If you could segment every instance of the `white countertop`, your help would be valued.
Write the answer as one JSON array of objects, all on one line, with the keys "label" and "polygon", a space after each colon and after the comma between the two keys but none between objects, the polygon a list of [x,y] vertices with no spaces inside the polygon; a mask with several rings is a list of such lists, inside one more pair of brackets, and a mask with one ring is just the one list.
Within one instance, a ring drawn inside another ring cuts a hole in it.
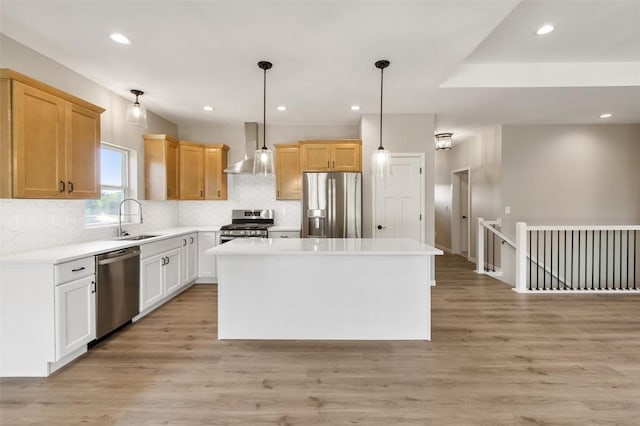
[{"label": "white countertop", "polygon": [[144,232],[145,235],[157,235],[157,237],[134,241],[127,240],[109,239],[85,242],[67,245],[59,246],[13,254],[0,257],[0,264],[17,263],[51,263],[55,264],[62,263],[85,257],[103,253],[128,247],[137,246],[158,241],[194,232],[216,232],[220,230],[220,226],[196,226],[192,227],[177,227]]},{"label": "white countertop", "polygon": [[259,255],[306,254],[331,255],[442,255],[442,251],[431,246],[409,239],[366,239],[339,239],[289,238],[285,239],[259,238],[239,238],[207,250],[208,254],[222,255],[227,254]]}]

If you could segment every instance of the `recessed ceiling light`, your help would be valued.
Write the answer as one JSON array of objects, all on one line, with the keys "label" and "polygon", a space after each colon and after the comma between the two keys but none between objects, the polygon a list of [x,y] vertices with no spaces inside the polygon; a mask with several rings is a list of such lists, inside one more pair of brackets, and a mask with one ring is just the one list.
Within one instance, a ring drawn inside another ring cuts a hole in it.
[{"label": "recessed ceiling light", "polygon": [[360,110],[360,106],[358,105],[353,105],[349,108],[353,111],[357,111]]},{"label": "recessed ceiling light", "polygon": [[202,108],[206,111],[214,111],[214,107],[210,106],[205,106]]},{"label": "recessed ceiling light", "polygon": [[608,118],[612,117],[612,114],[610,113],[603,113],[605,114],[601,114],[600,117],[601,118]]},{"label": "recessed ceiling light", "polygon": [[287,109],[287,107],[283,105],[281,105],[277,107],[277,110],[280,111],[286,111]]},{"label": "recessed ceiling light", "polygon": [[113,41],[118,43],[127,45],[131,44],[131,42],[129,38],[124,35],[120,33],[114,33],[110,35],[110,37]]},{"label": "recessed ceiling light", "polygon": [[551,24],[546,24],[537,29],[537,30],[535,34],[538,35],[545,35],[551,33],[556,28]]}]

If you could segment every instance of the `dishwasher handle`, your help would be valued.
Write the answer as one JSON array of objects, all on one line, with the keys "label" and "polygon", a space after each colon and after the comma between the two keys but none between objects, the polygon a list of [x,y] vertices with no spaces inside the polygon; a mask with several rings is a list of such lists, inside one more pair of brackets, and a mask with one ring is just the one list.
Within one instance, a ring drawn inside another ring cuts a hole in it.
[{"label": "dishwasher handle", "polygon": [[139,256],[141,252],[137,251],[135,251],[119,256],[111,257],[106,259],[100,260],[98,260],[98,265],[105,265],[135,257]]}]

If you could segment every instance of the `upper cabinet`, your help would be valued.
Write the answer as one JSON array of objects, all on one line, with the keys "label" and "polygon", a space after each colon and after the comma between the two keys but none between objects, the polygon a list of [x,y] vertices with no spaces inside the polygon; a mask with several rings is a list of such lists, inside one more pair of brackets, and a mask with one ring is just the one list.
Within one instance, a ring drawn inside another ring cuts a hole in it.
[{"label": "upper cabinet", "polygon": [[301,153],[301,171],[338,171],[342,172],[357,171],[361,171],[362,167],[361,162],[361,155],[362,147],[361,140],[348,140],[304,140],[299,142]]},{"label": "upper cabinet", "polygon": [[145,134],[144,139],[145,194],[146,200],[175,200],[179,199],[179,163],[178,140],[164,134]]},{"label": "upper cabinet", "polygon": [[180,199],[185,200],[199,200],[204,199],[204,150],[201,145],[183,141],[179,143],[179,155],[180,159],[179,163]]},{"label": "upper cabinet", "polygon": [[100,115],[104,109],[11,70],[1,69],[0,74],[0,178],[0,198],[54,198],[95,199],[100,198]]},{"label": "upper cabinet", "polygon": [[230,149],[225,145],[204,145],[204,199],[211,200],[225,200],[228,198],[227,191],[227,175],[224,171],[227,166],[227,151]]},{"label": "upper cabinet", "polygon": [[296,200],[302,198],[301,183],[301,171],[300,146],[291,144],[275,144],[275,151],[276,198],[280,200]]}]

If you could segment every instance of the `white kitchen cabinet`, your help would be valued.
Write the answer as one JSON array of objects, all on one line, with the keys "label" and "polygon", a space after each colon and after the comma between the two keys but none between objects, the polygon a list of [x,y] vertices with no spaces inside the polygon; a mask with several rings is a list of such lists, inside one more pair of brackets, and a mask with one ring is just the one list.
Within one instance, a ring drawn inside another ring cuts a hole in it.
[{"label": "white kitchen cabinet", "polygon": [[95,261],[93,255],[60,264],[53,261],[27,262],[0,262],[0,275],[2,282],[0,289],[0,377],[45,377],[73,360],[87,351],[87,343],[95,339]]},{"label": "white kitchen cabinet", "polygon": [[55,291],[55,310],[56,360],[63,358],[96,338],[95,292],[95,276],[91,275],[84,278],[56,286]]},{"label": "white kitchen cabinet", "polygon": [[192,233],[182,237],[181,262],[183,267],[182,284],[186,285],[193,281],[197,278],[198,274],[198,233]]},{"label": "white kitchen cabinet", "polygon": [[197,283],[208,283],[212,284],[217,282],[216,263],[216,259],[215,255],[207,254],[206,251],[218,245],[218,232],[198,232],[198,256],[197,267],[198,271],[197,276],[198,276]]},{"label": "white kitchen cabinet", "polygon": [[141,260],[140,269],[140,312],[142,312],[162,299],[164,295],[163,292],[163,281],[165,257],[164,253]]},{"label": "white kitchen cabinet", "polygon": [[181,269],[180,248],[175,248],[141,260],[140,295],[140,312],[142,313],[164,299],[168,295],[178,289],[182,285],[181,276]]}]

